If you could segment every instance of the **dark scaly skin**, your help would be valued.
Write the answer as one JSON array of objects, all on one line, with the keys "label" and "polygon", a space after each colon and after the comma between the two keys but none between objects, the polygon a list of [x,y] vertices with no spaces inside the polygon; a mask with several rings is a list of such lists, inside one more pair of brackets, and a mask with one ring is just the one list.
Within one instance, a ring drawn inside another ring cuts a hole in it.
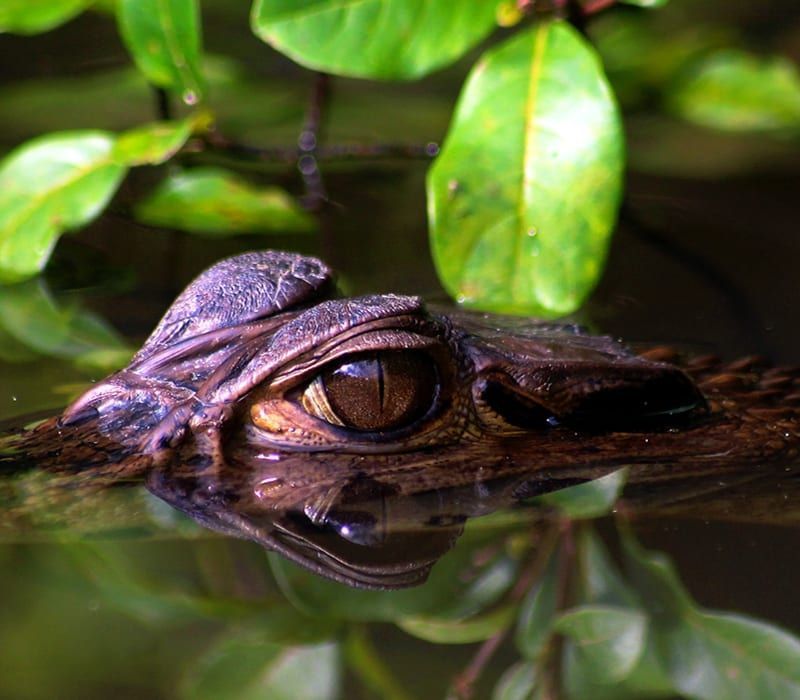
[{"label": "dark scaly skin", "polygon": [[[128,367],[93,387],[57,417],[16,438],[16,454],[0,459],[0,470],[45,469],[63,481],[99,486],[142,479],[152,492],[214,530],[254,539],[325,575],[357,585],[385,587],[418,583],[458,534],[463,520],[521,498],[600,476],[628,465],[631,497],[670,510],[721,483],[749,483],[796,464],[800,439],[800,376],[796,370],[762,368],[751,360],[727,365],[703,358],[683,364],[680,357],[661,349],[637,356],[607,337],[588,335],[575,327],[427,307],[417,298],[390,294],[332,300],[331,271],[317,259],[268,251],[225,260],[204,273],[180,295]],[[438,394],[429,411],[409,425],[383,432],[353,431],[308,414],[296,395],[326,368],[350,358],[391,350],[422,353],[434,363],[439,379]],[[421,552],[417,559],[371,561],[365,550],[392,552],[424,525],[429,532],[411,543]],[[654,488],[670,497],[653,498]]]}]

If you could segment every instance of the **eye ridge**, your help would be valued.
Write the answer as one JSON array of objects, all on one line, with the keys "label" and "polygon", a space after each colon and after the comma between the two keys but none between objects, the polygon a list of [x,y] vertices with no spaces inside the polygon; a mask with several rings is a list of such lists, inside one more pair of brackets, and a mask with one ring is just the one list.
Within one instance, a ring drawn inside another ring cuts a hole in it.
[{"label": "eye ridge", "polygon": [[428,353],[416,350],[388,350],[352,354],[323,369],[308,385],[300,397],[300,404],[308,414],[336,426],[363,432],[382,432],[406,428],[429,413],[439,392],[439,373],[434,360]]}]

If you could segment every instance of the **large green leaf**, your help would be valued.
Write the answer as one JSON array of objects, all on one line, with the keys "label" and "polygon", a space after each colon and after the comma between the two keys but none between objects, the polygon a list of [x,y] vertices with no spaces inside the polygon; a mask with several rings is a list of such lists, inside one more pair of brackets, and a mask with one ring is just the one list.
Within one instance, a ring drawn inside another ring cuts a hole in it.
[{"label": "large green leaf", "polygon": [[252,29],[259,37],[304,66],[334,74],[381,79],[409,79],[419,77],[456,59],[486,36],[494,26],[497,0],[256,0],[252,14]]},{"label": "large green leaf", "polygon": [[49,30],[67,21],[93,4],[94,0],[0,0],[0,32],[10,32],[22,34],[33,34]]},{"label": "large green leaf", "polygon": [[121,34],[138,67],[150,82],[160,87],[176,91],[187,104],[194,104],[201,98],[203,90],[203,80],[200,68],[201,40],[199,10],[197,0],[119,0],[118,17]]},{"label": "large green leaf", "polygon": [[143,128],[117,136],[105,131],[83,131],[55,133],[35,139],[19,147],[0,162],[0,283],[17,281],[34,275],[44,267],[60,234],[87,223],[97,216],[113,195],[130,165],[161,162],[188,138],[194,120],[190,118],[183,121]]},{"label": "large green leaf", "polygon": [[440,644],[466,644],[484,640],[509,627],[513,623],[515,609],[510,606],[504,606],[489,612],[463,620],[452,620],[439,618],[434,615],[430,616],[410,617],[400,619],[397,624],[402,630],[411,635],[430,642]]},{"label": "large green leaf", "polygon": [[99,214],[116,190],[127,168],[113,159],[114,136],[108,133],[91,131],[51,134],[34,140],[13,151],[0,165],[0,281],[6,282],[18,280],[32,275],[43,268],[60,233],[84,224]]},{"label": "large green leaf", "polygon": [[708,611],[697,606],[684,589],[671,563],[662,555],[645,551],[629,536],[623,539],[623,550],[639,594],[651,617],[651,627],[661,657],[676,690],[683,696],[708,700],[748,700],[752,698],[778,698],[785,700],[800,698],[800,639],[777,627],[742,615]]},{"label": "large green leaf", "polygon": [[315,227],[314,219],[300,208],[286,192],[276,187],[256,187],[237,175],[217,167],[203,167],[173,173],[159,185],[153,193],[135,208],[136,218],[150,225],[210,235],[230,235],[240,233],[266,233],[280,231],[309,231]]},{"label": "large green leaf", "polygon": [[474,307],[514,312],[567,313],[577,308],[594,286],[601,272],[620,197],[623,163],[623,138],[618,111],[596,55],[575,30],[565,23],[544,23],[521,33],[487,53],[471,73],[462,92],[445,144],[428,177],[428,194],[432,249],[438,273],[449,293]]},{"label": "large green leaf", "polygon": [[743,51],[730,49],[718,51],[696,62],[681,80],[677,80],[668,98],[669,105],[680,116],[705,126],[730,131],[789,131],[800,132],[800,73],[792,62],[782,57],[758,57]]}]

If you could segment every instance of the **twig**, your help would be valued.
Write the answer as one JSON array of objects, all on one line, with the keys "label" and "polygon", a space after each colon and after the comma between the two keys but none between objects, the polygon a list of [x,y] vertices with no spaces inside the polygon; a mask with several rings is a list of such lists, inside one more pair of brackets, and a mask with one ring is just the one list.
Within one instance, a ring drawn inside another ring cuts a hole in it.
[{"label": "twig", "polygon": [[297,166],[305,184],[306,192],[303,202],[306,208],[312,211],[318,210],[327,199],[321,173],[316,156],[320,140],[325,111],[328,102],[330,90],[330,77],[323,73],[318,73],[315,80],[310,99],[304,126],[298,138],[298,151]]}]

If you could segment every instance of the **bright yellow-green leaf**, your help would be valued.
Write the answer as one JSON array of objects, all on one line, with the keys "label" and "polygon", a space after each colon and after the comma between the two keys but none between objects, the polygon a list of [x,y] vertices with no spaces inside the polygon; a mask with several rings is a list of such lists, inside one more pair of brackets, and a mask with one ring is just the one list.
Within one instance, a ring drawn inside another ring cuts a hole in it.
[{"label": "bright yellow-green leaf", "polygon": [[228,235],[242,233],[258,233],[282,231],[309,231],[315,227],[314,219],[299,207],[288,194],[276,187],[256,187],[237,175],[216,167],[202,167],[175,173],[162,182],[150,196],[135,209],[137,219],[150,225],[210,235]]},{"label": "bright yellow-green leaf", "polygon": [[697,62],[674,87],[669,97],[669,105],[680,116],[704,126],[729,131],[790,131],[800,134],[800,72],[792,62],[782,57],[758,57],[740,50],[720,50]]},{"label": "bright yellow-green leaf", "polygon": [[119,0],[118,18],[121,34],[138,67],[151,83],[178,93],[186,104],[195,104],[202,96],[204,87],[200,67],[201,41],[200,18],[197,0]]},{"label": "bright yellow-green leaf", "polygon": [[0,282],[16,281],[32,275],[43,268],[59,235],[93,219],[109,201],[126,172],[126,167],[113,159],[114,136],[106,132],[86,131],[53,134],[36,139],[18,148],[0,163]]},{"label": "bright yellow-green leaf", "polygon": [[69,20],[93,4],[94,0],[0,0],[0,33],[5,32],[24,34],[33,34],[49,30]]},{"label": "bright yellow-green leaf", "polygon": [[495,25],[499,0],[333,0],[255,0],[251,21],[253,31],[263,40],[302,65],[335,74],[380,79],[410,79],[419,77],[455,60],[485,37]]},{"label": "bright yellow-green leaf", "polygon": [[446,289],[460,301],[478,308],[522,313],[563,314],[575,310],[591,291],[601,273],[620,198],[623,166],[623,137],[618,111],[596,55],[575,30],[563,22],[541,24],[520,33],[488,52],[472,71],[463,90],[443,150],[429,173],[428,194],[432,252],[439,275]]},{"label": "bright yellow-green leaf", "polygon": [[19,147],[0,162],[0,283],[14,282],[34,275],[44,267],[59,236],[94,219],[107,204],[131,165],[156,164],[170,156],[189,136],[193,121],[189,119],[173,124],[158,124],[137,129],[119,136],[106,131],[79,131],[50,134],[33,140]]},{"label": "bright yellow-green leaf", "polygon": [[190,117],[180,121],[170,122],[158,122],[133,129],[123,133],[117,138],[114,148],[114,155],[121,162],[130,166],[149,164],[151,165],[163,163],[174,155],[188,139],[195,124],[195,117]]}]

